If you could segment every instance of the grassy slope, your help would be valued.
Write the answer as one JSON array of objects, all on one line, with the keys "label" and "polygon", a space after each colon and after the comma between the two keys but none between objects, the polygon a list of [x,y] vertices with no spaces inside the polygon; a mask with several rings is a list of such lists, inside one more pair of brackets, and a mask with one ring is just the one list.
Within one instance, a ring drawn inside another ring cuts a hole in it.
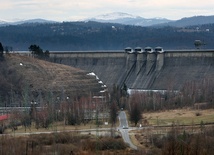
[{"label": "grassy slope", "polygon": [[88,76],[86,71],[85,71],[68,66],[59,64],[52,63],[31,57],[23,56],[15,54],[5,55],[5,63],[7,63],[8,69],[12,69],[14,70],[23,77],[23,84],[29,86],[31,91],[34,92],[42,91],[43,92],[49,92],[51,91],[61,93],[62,91],[67,95],[76,93],[77,94],[83,94],[93,92],[97,92],[100,90],[100,86],[95,78],[95,77]]}]

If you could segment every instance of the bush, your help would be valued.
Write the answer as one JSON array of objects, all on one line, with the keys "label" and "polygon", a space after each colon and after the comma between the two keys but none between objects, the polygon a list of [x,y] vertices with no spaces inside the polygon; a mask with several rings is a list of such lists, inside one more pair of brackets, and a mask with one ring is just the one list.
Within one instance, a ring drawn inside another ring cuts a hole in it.
[{"label": "bush", "polygon": [[60,144],[58,145],[57,146],[57,152],[59,152],[59,154],[66,155],[72,155],[77,153],[78,151],[78,147],[71,144],[62,144],[64,145]]},{"label": "bush", "polygon": [[154,135],[150,138],[154,138],[149,140],[152,141],[153,139],[153,144],[158,148],[162,148],[163,146],[163,139],[159,136],[161,135]]},{"label": "bush", "polygon": [[99,150],[123,150],[127,148],[127,144],[124,143],[122,139],[109,138],[103,137],[104,138],[91,139],[86,140],[82,143],[83,149],[84,150],[92,150],[90,151]]},{"label": "bush", "polygon": [[199,112],[196,112],[195,114],[196,116],[200,116],[203,115]]},{"label": "bush", "polygon": [[11,137],[7,136],[7,137],[3,136],[2,135],[0,139],[2,148],[3,148],[3,152],[8,152],[8,154],[42,154],[80,154],[84,152],[94,154],[94,151],[97,150],[101,152],[111,150],[122,150],[126,149],[127,145],[124,143],[122,139],[108,138],[104,137],[95,139],[94,137],[87,135],[78,135],[80,134],[75,135],[75,133],[54,133],[52,134],[41,134],[31,135],[28,137]]},{"label": "bush", "polygon": [[122,150],[126,148],[127,147],[125,143],[124,143],[122,139],[104,138],[106,139],[103,139],[101,143],[102,145],[101,150],[110,150],[108,149],[113,150]]}]

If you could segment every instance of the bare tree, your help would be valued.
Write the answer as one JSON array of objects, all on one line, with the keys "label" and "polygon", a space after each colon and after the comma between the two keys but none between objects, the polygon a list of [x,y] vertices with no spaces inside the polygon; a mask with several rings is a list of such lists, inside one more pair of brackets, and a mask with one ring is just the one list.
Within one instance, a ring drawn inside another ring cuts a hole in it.
[{"label": "bare tree", "polygon": [[118,107],[117,106],[116,101],[114,101],[110,106],[110,120],[112,124],[112,126],[114,126],[116,122],[117,118]]},{"label": "bare tree", "polygon": [[130,117],[130,121],[134,123],[135,125],[136,126],[138,122],[139,122],[142,117],[142,112],[140,104],[136,97],[137,96],[133,96],[130,100],[130,107],[129,111]]}]

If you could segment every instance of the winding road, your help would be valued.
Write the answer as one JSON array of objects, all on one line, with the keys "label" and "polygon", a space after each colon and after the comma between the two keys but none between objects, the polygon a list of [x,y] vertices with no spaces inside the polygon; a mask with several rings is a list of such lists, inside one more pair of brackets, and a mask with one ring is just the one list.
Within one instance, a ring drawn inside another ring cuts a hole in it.
[{"label": "winding road", "polygon": [[123,139],[124,141],[124,142],[128,143],[131,148],[137,150],[137,147],[133,144],[131,140],[130,141],[129,133],[128,133],[130,129],[129,130],[127,118],[126,115],[127,114],[123,111],[120,111],[119,115],[118,115],[120,123],[119,128],[118,126],[118,131],[120,131]]}]

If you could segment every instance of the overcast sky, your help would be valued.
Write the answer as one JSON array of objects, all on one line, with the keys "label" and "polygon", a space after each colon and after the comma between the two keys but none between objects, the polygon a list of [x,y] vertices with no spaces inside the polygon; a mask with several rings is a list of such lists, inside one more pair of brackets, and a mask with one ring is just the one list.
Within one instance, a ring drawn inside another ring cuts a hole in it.
[{"label": "overcast sky", "polygon": [[185,17],[189,17],[199,15],[214,15],[214,0],[0,0],[0,20],[13,21],[18,19],[20,20],[29,19],[40,18],[58,21],[64,21],[79,20],[88,18],[103,14],[115,12],[122,12],[147,18],[160,17],[171,19],[179,19]]}]

